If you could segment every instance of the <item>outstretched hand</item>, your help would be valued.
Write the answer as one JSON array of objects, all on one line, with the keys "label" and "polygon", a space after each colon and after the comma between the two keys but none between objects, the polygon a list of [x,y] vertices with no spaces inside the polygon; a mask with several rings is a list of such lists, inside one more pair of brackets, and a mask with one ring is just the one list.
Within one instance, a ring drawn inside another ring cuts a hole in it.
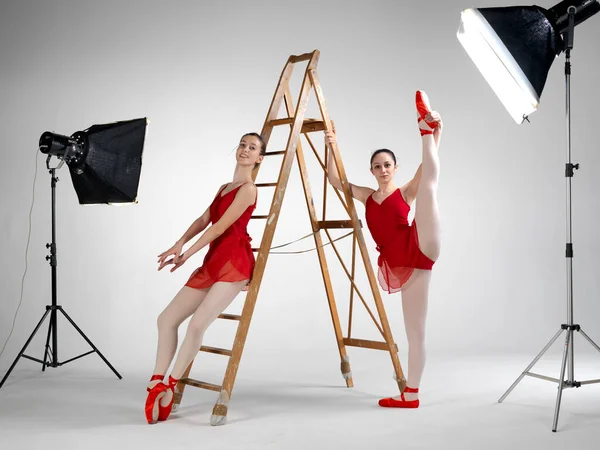
[{"label": "outstretched hand", "polygon": [[430,111],[424,118],[425,122],[430,123],[436,123],[438,124],[436,128],[433,130],[437,130],[441,131],[443,127],[443,122],[440,114],[436,111]]},{"label": "outstretched hand", "polygon": [[[183,248],[183,243],[178,242],[169,249],[159,255],[158,256],[159,271],[167,265],[174,264],[176,265],[170,270],[172,272],[183,264],[187,259],[187,257],[183,258],[182,250]],[[167,260],[168,256],[173,256],[173,258]],[[180,261],[183,260],[183,262]]]},{"label": "outstretched hand", "polygon": [[173,272],[180,267],[187,261],[188,257],[185,253],[182,253],[182,254],[178,256],[174,256],[174,257],[161,263],[158,269],[159,271],[163,268],[168,265],[173,265],[173,266],[170,271],[171,273]]}]

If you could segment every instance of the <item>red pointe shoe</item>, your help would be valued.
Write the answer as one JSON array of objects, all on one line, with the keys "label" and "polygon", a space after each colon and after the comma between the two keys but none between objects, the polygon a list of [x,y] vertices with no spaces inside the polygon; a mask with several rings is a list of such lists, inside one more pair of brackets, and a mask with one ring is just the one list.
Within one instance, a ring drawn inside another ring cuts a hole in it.
[{"label": "red pointe shoe", "polygon": [[[159,413],[159,409],[160,399],[165,395],[167,390],[167,387],[164,383],[160,382],[151,388],[146,388],[149,393],[145,405],[145,413],[148,424],[153,424],[157,422]],[[164,376],[160,375],[153,375],[150,381],[159,380],[163,380]]]},{"label": "red pointe shoe", "polygon": [[163,421],[167,420],[171,412],[174,399],[174,389],[177,384],[179,380],[169,376],[169,381],[167,386],[167,390],[171,390],[173,394],[171,400],[167,406],[162,406],[159,401],[159,407],[158,420]]},{"label": "red pointe shoe", "polygon": [[401,400],[397,400],[393,398],[386,398],[379,400],[379,406],[383,407],[398,408],[419,408],[419,399],[406,401],[404,396],[404,392],[409,393],[418,393],[420,389],[416,388],[411,388],[407,386],[401,394]]},{"label": "red pointe shoe", "polygon": [[424,91],[416,91],[416,101],[417,117],[419,129],[421,136],[428,134],[433,134],[433,130],[439,125],[435,122],[426,122],[424,119],[431,110],[429,103],[428,97]]}]

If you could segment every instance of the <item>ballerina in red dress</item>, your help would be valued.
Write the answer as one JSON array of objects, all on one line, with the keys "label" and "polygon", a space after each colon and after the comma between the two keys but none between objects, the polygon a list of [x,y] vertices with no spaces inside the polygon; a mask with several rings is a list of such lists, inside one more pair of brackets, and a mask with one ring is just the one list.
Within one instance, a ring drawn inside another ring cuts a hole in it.
[{"label": "ballerina in red dress", "polygon": [[[250,244],[250,237],[247,232],[247,225],[256,206],[257,189],[252,180],[252,171],[262,160],[266,151],[266,145],[261,136],[255,133],[248,133],[242,137],[236,152],[236,166],[232,182],[221,186],[211,204],[172,247],[158,256],[159,270],[172,264],[171,273],[179,268],[194,254],[208,245],[209,249],[201,266],[193,272],[186,283],[158,317],[158,344],[155,368],[147,389],[149,393],[146,401],[145,412],[148,423],[155,423],[160,420],[166,420],[172,409],[173,389],[198,352],[204,333],[210,324],[217,318],[242,290],[246,290],[254,269],[255,260]],[[162,382],[177,350],[177,330],[180,324],[192,315],[167,384]],[[183,252],[184,245],[212,224],[193,245]]]},{"label": "ballerina in red dress", "polygon": [[[378,190],[350,184],[352,196],[364,204],[367,224],[379,252],[378,263],[378,280],[382,288],[389,293],[401,292],[405,326],[409,348],[408,355],[408,373],[407,386],[399,397],[380,399],[379,405],[385,407],[415,408],[419,406],[418,390],[425,365],[425,327],[431,270],[440,253],[440,223],[437,196],[439,169],[438,149],[443,126],[440,114],[431,110],[426,94],[422,91],[416,91],[417,120],[422,142],[422,162],[412,180],[399,188],[395,186],[393,178],[397,170],[396,157],[390,149],[379,149],[372,154],[370,171],[377,178]],[[333,158],[329,158],[329,181],[336,189],[343,190]],[[414,221],[409,225],[408,218],[410,206],[416,200]],[[326,143],[330,145],[336,142],[335,132],[326,132]]]}]

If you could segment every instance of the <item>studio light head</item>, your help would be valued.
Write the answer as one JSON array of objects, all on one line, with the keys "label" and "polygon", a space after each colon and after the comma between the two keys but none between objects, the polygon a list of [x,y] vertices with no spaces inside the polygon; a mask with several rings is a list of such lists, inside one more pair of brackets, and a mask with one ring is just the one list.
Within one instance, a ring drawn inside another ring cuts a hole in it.
[{"label": "studio light head", "polygon": [[[477,8],[470,8],[462,11],[460,24],[457,34],[459,41],[514,120],[520,125],[530,114],[538,109],[541,95],[551,66],[557,55],[566,49],[572,47],[572,33],[568,33],[569,28],[579,24],[600,11],[600,5],[597,0],[570,0],[561,2],[549,9],[536,6],[524,6]],[[569,16],[573,17],[573,24],[569,23]]]},{"label": "studio light head", "polygon": [[140,177],[147,119],[143,118],[93,126],[86,130],[77,132],[69,136],[48,132],[42,134],[39,141],[39,150],[50,157],[54,156],[63,161],[68,165],[75,190],[80,204],[132,203],[137,201],[137,191]]}]

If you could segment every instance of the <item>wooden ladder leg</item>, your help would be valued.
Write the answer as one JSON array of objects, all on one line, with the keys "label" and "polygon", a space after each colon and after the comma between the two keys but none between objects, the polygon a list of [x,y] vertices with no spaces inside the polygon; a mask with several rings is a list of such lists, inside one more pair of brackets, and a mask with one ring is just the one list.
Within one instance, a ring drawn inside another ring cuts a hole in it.
[{"label": "wooden ladder leg", "polygon": [[[358,217],[351,194],[349,185],[341,157],[337,145],[333,145],[331,149],[337,168],[344,192],[349,214],[351,219],[365,269],[376,307],[380,320],[387,349],[390,355],[394,369],[395,374],[395,378],[401,393],[406,386],[406,380],[399,359],[389,324],[375,275],[371,264],[366,245],[359,222]],[[332,126],[321,87],[316,69],[308,71],[309,77],[314,88],[318,105],[325,124],[326,130],[331,130]]]},{"label": "wooden ladder leg", "polygon": [[[213,408],[210,423],[213,426],[220,426],[226,423],[229,402],[242,355],[260,286],[261,281],[264,270],[264,266],[255,271],[245,300],[240,322],[237,330],[231,355],[226,370],[219,396]],[[263,258],[266,264],[266,258]]]},{"label": "wooden ladder leg", "polygon": [[[297,144],[296,154],[302,183],[312,228],[314,233],[314,240],[317,252],[326,293],[341,361],[341,369],[342,375],[346,382],[347,387],[353,387],[353,382],[349,359],[345,344],[334,294],[325,253],[323,247],[323,243],[318,226],[318,219],[310,186],[308,173],[300,140]],[[294,114],[291,94],[288,87],[285,96],[285,102],[288,114],[291,116]]]},{"label": "wooden ladder leg", "polygon": [[[217,402],[214,406],[210,422],[214,426],[225,424],[228,411],[228,406],[242,354],[263,275],[279,216],[297,146],[310,91],[310,81],[308,77],[309,68],[315,65],[319,55],[318,50],[305,57],[309,57],[310,61],[307,67],[298,102],[298,109],[293,121],[279,175],[259,252],[257,257],[254,271],[242,312],[242,317],[236,335],[234,344]],[[288,81],[287,77],[292,70],[286,66],[279,83],[270,109],[262,131],[263,136],[270,136],[273,125],[269,124],[277,113],[276,107],[282,101]]]}]

